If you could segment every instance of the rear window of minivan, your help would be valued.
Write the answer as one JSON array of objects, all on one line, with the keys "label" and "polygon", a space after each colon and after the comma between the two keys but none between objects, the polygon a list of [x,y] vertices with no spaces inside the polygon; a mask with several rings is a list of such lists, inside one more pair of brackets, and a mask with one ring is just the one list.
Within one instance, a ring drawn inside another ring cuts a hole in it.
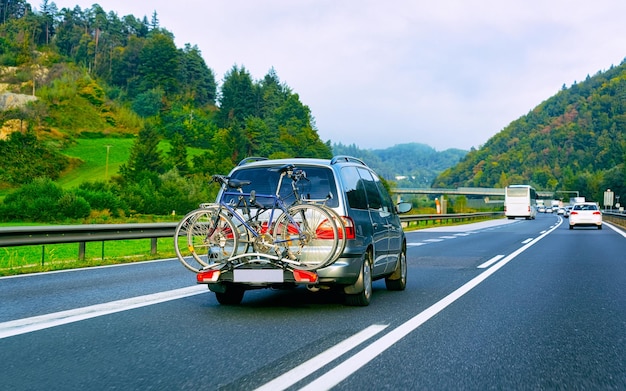
[{"label": "rear window of minivan", "polygon": [[[339,205],[337,195],[336,184],[332,170],[324,167],[296,167],[296,169],[302,169],[306,174],[306,178],[297,182],[297,190],[301,197],[312,200],[327,200],[325,204],[330,207],[335,207]],[[254,189],[258,197],[265,195],[275,195],[280,175],[276,170],[271,167],[252,167],[236,170],[231,176],[231,178],[242,180],[250,180],[251,184],[243,187],[243,192],[248,193]],[[292,180],[284,177],[279,194],[288,205],[296,201],[293,191],[292,184]],[[237,202],[236,196],[230,196],[224,200]]]}]

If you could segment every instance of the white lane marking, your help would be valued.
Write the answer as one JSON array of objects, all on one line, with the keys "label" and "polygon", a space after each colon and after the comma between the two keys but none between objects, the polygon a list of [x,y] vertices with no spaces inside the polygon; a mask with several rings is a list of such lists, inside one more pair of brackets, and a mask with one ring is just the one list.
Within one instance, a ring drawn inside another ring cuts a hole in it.
[{"label": "white lane marking", "polygon": [[330,348],[318,355],[269,382],[256,389],[255,391],[277,391],[286,389],[339,357],[377,334],[389,325],[372,325],[338,344]]},{"label": "white lane marking", "polygon": [[461,237],[468,236],[472,233],[458,233],[453,236]]},{"label": "white lane marking", "polygon": [[420,246],[425,245],[428,243],[419,242],[415,242],[413,243],[407,243],[407,246]]},{"label": "white lane marking", "polygon": [[438,238],[442,239],[454,239],[457,237],[455,236],[442,236]]},{"label": "white lane marking", "polygon": [[533,239],[534,238],[529,238],[525,240],[521,243],[526,244],[532,241]]},{"label": "white lane marking", "polygon": [[435,242],[440,242],[444,240],[442,239],[425,239],[424,242],[430,242],[434,243]]},{"label": "white lane marking", "polygon": [[486,268],[490,266],[505,256],[503,255],[497,255],[492,258],[484,263],[478,266],[477,268]]},{"label": "white lane marking", "polygon": [[626,233],[623,231],[615,227],[611,224],[604,222],[602,224],[607,226],[619,234],[626,238]]},{"label": "white lane marking", "polygon": [[520,254],[536,243],[557,228],[561,223],[560,221],[555,227],[521,247],[450,294],[424,311],[418,314],[372,343],[342,363],[321,376],[301,389],[306,391],[329,390],[351,375],[410,333],[482,282]]},{"label": "white lane marking", "polygon": [[69,310],[43,315],[26,318],[0,323],[0,339],[35,331],[92,318],[113,313],[151,305],[163,302],[208,292],[206,286],[202,285],[189,287],[126,299]]}]

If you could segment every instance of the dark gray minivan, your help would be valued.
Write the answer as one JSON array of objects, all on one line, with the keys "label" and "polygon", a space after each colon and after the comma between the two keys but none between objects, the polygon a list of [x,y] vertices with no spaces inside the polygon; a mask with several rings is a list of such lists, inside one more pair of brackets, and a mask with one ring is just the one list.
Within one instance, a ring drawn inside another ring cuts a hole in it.
[{"label": "dark gray minivan", "polygon": [[[361,160],[346,156],[337,156],[329,160],[301,158],[271,160],[256,158],[245,159],[229,173],[229,178],[250,183],[242,188],[244,192],[254,191],[259,194],[271,194],[276,192],[279,174],[277,168],[290,165],[305,172],[307,180],[298,182],[300,197],[311,199],[326,199],[325,204],[339,214],[346,228],[346,246],[337,260],[330,265],[316,270],[317,280],[313,283],[304,283],[310,291],[334,289],[344,295],[348,305],[365,306],[370,303],[373,280],[384,278],[388,290],[405,290],[407,277],[406,240],[398,214],[409,211],[411,207],[408,203],[395,204],[377,174]],[[303,283],[298,281],[286,279],[280,282],[270,281],[236,282],[229,273],[223,273],[218,281],[209,281],[208,286],[221,304],[239,304],[246,290],[262,288],[287,288]],[[294,189],[284,181],[279,193],[288,203]],[[269,267],[250,264],[245,267]],[[221,191],[217,200],[223,195]]]}]

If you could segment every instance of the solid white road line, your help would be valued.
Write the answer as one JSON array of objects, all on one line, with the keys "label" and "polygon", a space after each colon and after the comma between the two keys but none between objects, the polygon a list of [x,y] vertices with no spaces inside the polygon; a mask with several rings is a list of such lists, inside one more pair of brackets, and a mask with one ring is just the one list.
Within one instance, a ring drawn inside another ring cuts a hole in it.
[{"label": "solid white road line", "polygon": [[622,236],[626,238],[626,233],[623,231],[617,228],[611,224],[604,222],[602,223],[607,226]]},{"label": "solid white road line", "polygon": [[364,366],[401,339],[410,333],[482,282],[520,254],[557,228],[562,222],[558,222],[553,228],[521,247],[450,294],[424,311],[418,314],[372,343],[336,367],[327,372],[300,390],[308,391],[329,390]]},{"label": "solid white road line", "polygon": [[146,306],[172,300],[208,292],[206,286],[202,285],[189,287],[121,300],[43,315],[26,318],[0,323],[0,339],[56,326],[79,321],[104,315]]},{"label": "solid white road line", "polygon": [[385,329],[389,325],[372,325],[315,357],[309,360],[256,389],[255,391],[278,391],[286,389],[334,360],[354,348]]}]

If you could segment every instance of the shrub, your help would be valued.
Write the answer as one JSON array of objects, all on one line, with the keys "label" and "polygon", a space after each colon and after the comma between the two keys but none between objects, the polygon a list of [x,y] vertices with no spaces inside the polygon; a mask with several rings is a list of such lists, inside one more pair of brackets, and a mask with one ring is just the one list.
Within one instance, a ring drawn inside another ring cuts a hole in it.
[{"label": "shrub", "polygon": [[90,215],[91,209],[90,205],[84,198],[71,193],[67,193],[61,197],[58,202],[59,211],[60,215],[67,218],[76,219],[80,219],[88,217]]}]

